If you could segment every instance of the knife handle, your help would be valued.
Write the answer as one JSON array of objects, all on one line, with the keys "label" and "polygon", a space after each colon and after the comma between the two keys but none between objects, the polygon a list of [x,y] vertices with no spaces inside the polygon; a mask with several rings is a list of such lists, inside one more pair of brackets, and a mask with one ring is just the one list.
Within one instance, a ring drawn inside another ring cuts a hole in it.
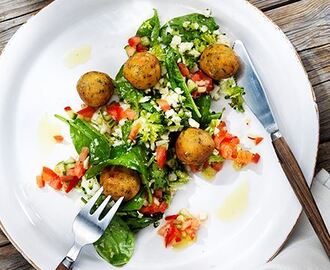
[{"label": "knife handle", "polygon": [[278,157],[282,167],[286,175],[310,222],[313,228],[321,242],[329,258],[330,256],[330,238],[329,233],[322,217],[309,188],[302,172],[293,154],[284,138],[277,132],[273,137],[273,145]]}]

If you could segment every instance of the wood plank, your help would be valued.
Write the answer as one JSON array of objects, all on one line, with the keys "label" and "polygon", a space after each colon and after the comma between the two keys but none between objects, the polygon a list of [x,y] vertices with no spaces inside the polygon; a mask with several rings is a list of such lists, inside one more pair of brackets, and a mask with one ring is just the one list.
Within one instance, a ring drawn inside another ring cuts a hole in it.
[{"label": "wood plank", "polygon": [[298,51],[307,50],[305,49],[321,46],[329,43],[330,29],[329,25],[330,23],[330,9],[329,0],[304,0],[265,12],[265,14],[271,18],[286,34]]},{"label": "wood plank", "polygon": [[4,270],[12,270],[16,269],[23,270],[32,270],[34,269],[12,245],[7,245],[5,246],[0,248],[0,268]]},{"label": "wood plank", "polygon": [[4,246],[10,243],[10,242],[7,238],[0,229],[0,247]]},{"label": "wood plank", "polygon": [[248,0],[249,2],[257,7],[263,11],[268,10],[282,6],[295,2],[300,1],[298,0]]},{"label": "wood plank", "polygon": [[324,169],[328,171],[330,171],[330,142],[325,142],[327,143],[320,144],[319,149],[317,164],[315,172],[317,172],[323,168]]},{"label": "wood plank", "polygon": [[26,14],[39,10],[51,2],[53,0],[1,0],[0,3],[0,21],[8,20]]},{"label": "wood plank", "polygon": [[35,11],[35,12],[24,15],[13,19],[1,22],[0,23],[0,54],[10,39],[18,29],[21,25],[22,25],[30,18],[39,11]]},{"label": "wood plank", "polygon": [[[300,52],[299,54],[305,68],[308,73],[311,83],[315,86],[319,84],[330,80],[330,43],[329,43],[322,46],[313,48],[306,50]],[[323,89],[326,91],[330,92],[330,89]]]},{"label": "wood plank", "polygon": [[[325,141],[330,141],[330,80],[315,86],[314,87],[314,91],[315,93],[318,106],[320,121],[320,143],[327,142]],[[321,153],[318,154],[321,155]],[[330,160],[330,155],[329,158]]]}]

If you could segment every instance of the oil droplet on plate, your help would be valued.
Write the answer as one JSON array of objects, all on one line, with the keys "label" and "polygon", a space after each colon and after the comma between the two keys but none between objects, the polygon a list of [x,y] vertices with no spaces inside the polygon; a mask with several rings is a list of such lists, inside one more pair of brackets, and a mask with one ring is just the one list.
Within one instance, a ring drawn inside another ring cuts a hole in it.
[{"label": "oil droplet on plate", "polygon": [[183,239],[179,242],[172,245],[174,246],[172,246],[174,250],[181,250],[186,248],[190,246],[197,241],[195,240],[191,240],[186,238],[184,239]]},{"label": "oil droplet on plate", "polygon": [[85,63],[90,59],[91,55],[91,46],[87,45],[84,45],[73,50],[67,54],[64,61],[67,68],[73,68],[77,66]]},{"label": "oil droplet on plate", "polygon": [[247,181],[245,181],[238,186],[224,201],[222,205],[219,210],[218,215],[221,220],[224,220],[229,221],[235,219],[245,211],[248,205],[249,190],[249,186]]},{"label": "oil droplet on plate", "polygon": [[40,120],[38,128],[38,139],[40,152],[45,155],[47,155],[52,151],[55,146],[56,142],[54,138],[55,135],[61,135],[61,133],[60,124],[51,119],[50,120],[50,116],[44,115]]}]

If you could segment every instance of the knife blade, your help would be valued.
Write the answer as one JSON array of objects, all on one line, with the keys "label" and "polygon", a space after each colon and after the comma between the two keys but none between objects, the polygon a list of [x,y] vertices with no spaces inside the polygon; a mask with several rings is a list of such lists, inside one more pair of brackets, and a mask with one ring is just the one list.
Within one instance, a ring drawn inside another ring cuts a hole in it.
[{"label": "knife blade", "polygon": [[330,256],[330,235],[317,206],[304,176],[295,158],[286,141],[280,132],[278,126],[275,121],[264,88],[250,57],[242,41],[238,40],[234,42],[234,50],[241,60],[241,66],[240,75],[238,79],[239,84],[245,88],[245,94],[244,98],[246,103],[259,120],[270,135],[272,140],[272,143],[280,163],[288,179],[310,222],[321,242],[329,258]]}]

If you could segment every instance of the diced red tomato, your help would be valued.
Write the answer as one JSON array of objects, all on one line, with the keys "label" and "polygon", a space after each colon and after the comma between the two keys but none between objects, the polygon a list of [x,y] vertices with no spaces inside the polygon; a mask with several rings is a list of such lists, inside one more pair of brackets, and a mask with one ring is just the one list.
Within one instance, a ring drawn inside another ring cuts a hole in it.
[{"label": "diced red tomato", "polygon": [[166,158],[167,147],[165,146],[158,146],[156,149],[156,161],[158,165],[160,168],[164,168],[164,167],[166,163],[166,160],[167,156]]},{"label": "diced red tomato", "polygon": [[77,185],[80,179],[77,177],[73,177],[73,178],[68,184],[65,189],[65,192],[68,193]]},{"label": "diced red tomato", "polygon": [[67,112],[68,111],[73,111],[71,107],[70,106],[67,106],[63,109]]},{"label": "diced red tomato", "polygon": [[73,180],[76,176],[70,175],[63,175],[65,176],[61,176],[60,179],[61,182],[69,182]]},{"label": "diced red tomato", "polygon": [[185,77],[188,77],[190,74],[190,72],[186,65],[182,63],[178,63],[178,66],[182,75]]},{"label": "diced red tomato", "polygon": [[236,144],[228,143],[222,143],[220,146],[220,152],[221,156],[225,159],[235,159],[237,155],[237,146]]},{"label": "diced red tomato", "polygon": [[162,202],[158,205],[154,203],[147,205],[149,206],[144,206],[138,211],[144,214],[149,214],[147,215],[158,213],[164,213],[168,207],[168,204],[166,202]]},{"label": "diced red tomato", "polygon": [[77,112],[77,114],[83,117],[88,120],[90,120],[93,116],[96,110],[95,108],[88,106],[84,108]]},{"label": "diced red tomato", "polygon": [[138,45],[137,43],[136,50],[138,52],[143,52],[148,51],[148,48],[140,43]]},{"label": "diced red tomato", "polygon": [[260,155],[258,153],[254,153],[256,154],[253,154],[252,161],[253,163],[257,164],[258,163],[260,159]]},{"label": "diced red tomato", "polygon": [[137,45],[140,44],[141,40],[141,38],[137,36],[134,36],[128,39],[128,41],[129,46],[130,46],[134,48],[136,48]]},{"label": "diced red tomato", "polygon": [[124,113],[125,117],[129,120],[133,120],[136,116],[136,115],[135,111],[129,108],[125,110]]},{"label": "diced red tomato", "polygon": [[263,141],[263,137],[252,137],[248,136],[249,139],[254,140],[255,144],[256,145],[257,145]]},{"label": "diced red tomato", "polygon": [[64,137],[61,135],[56,135],[52,137],[55,139],[56,143],[62,143],[64,141]]},{"label": "diced red tomato", "polygon": [[59,180],[59,177],[54,171],[47,167],[43,167],[42,172],[42,176],[41,176],[43,180],[43,181],[48,182],[55,180]]},{"label": "diced red tomato", "polygon": [[235,163],[241,166],[244,166],[248,164],[252,161],[253,155],[252,153],[246,150],[240,150],[239,152],[238,150],[237,156],[235,160]]},{"label": "diced red tomato", "polygon": [[45,186],[45,182],[42,177],[43,176],[37,176],[36,179],[37,186],[40,188],[43,188]]},{"label": "diced red tomato", "polygon": [[84,176],[86,170],[84,168],[82,163],[81,162],[77,162],[74,168],[74,175],[79,179],[83,177],[81,176]]},{"label": "diced red tomato", "polygon": [[219,172],[223,167],[223,162],[213,162],[212,164],[211,162],[211,166],[215,171]]},{"label": "diced red tomato", "polygon": [[61,190],[63,185],[61,181],[59,180],[61,179],[56,179],[58,180],[53,180],[49,182],[49,186],[50,186],[56,190]]},{"label": "diced red tomato", "polygon": [[113,119],[118,122],[125,117],[125,114],[123,109],[118,102],[114,102],[105,108],[110,116],[112,116]]},{"label": "diced red tomato", "polygon": [[177,214],[173,214],[175,215],[166,216],[165,219],[167,221],[175,220],[179,215]]},{"label": "diced red tomato", "polygon": [[159,99],[158,98],[157,103],[164,112],[165,110],[165,112],[169,110],[171,107],[168,102],[164,99]]},{"label": "diced red tomato", "polygon": [[139,123],[133,125],[129,135],[128,138],[129,140],[134,141],[139,132],[141,128],[141,124]]},{"label": "diced red tomato", "polygon": [[193,98],[194,99],[200,98],[199,97],[203,94],[201,93],[196,90],[192,92],[191,95]]},{"label": "diced red tomato", "polygon": [[[212,91],[214,88],[214,84],[212,78],[211,78],[204,73],[200,70],[193,74],[191,78],[191,79],[199,85],[197,86],[202,86],[206,87],[207,92],[208,91]],[[203,81],[203,84],[197,83],[200,82]]]}]

